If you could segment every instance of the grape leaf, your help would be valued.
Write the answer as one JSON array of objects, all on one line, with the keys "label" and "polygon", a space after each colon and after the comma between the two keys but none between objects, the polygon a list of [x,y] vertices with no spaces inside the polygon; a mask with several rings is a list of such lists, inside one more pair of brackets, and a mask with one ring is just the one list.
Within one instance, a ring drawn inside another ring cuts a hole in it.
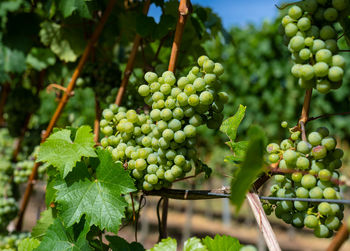
[{"label": "grape leaf", "polygon": [[53,222],[54,221],[52,213],[52,210],[49,206],[49,208],[42,212],[41,213],[40,219],[38,220],[31,233],[31,237],[41,240],[45,235],[47,230],[49,227]]},{"label": "grape leaf", "polygon": [[183,251],[208,251],[208,250],[203,244],[199,238],[193,237],[185,241]]},{"label": "grape leaf", "polygon": [[232,141],[226,143],[230,146],[232,150],[234,155],[229,156],[225,157],[225,161],[234,162],[241,162],[244,160],[245,156],[248,146],[249,141],[230,142]]},{"label": "grape leaf", "polygon": [[89,126],[83,126],[78,129],[73,143],[70,137],[72,131],[65,129],[54,133],[41,145],[38,156],[37,161],[47,162],[58,169],[62,176],[65,177],[72,170],[76,163],[83,157],[97,157],[93,147],[94,145],[93,135]]},{"label": "grape leaf", "polygon": [[91,14],[89,10],[87,1],[85,0],[60,0],[58,6],[58,8],[62,13],[65,19],[66,18],[70,16],[76,11],[81,17],[86,18],[91,18]]},{"label": "grape leaf", "polygon": [[145,250],[143,246],[140,243],[136,242],[129,243],[124,239],[118,236],[106,236],[106,238],[109,242],[109,246],[112,250],[113,251],[143,251]]},{"label": "grape leaf", "polygon": [[28,64],[36,70],[40,71],[47,68],[48,66],[53,65],[55,64],[56,60],[55,56],[49,49],[41,48],[32,48],[29,54],[27,55],[26,62]]},{"label": "grape leaf", "polygon": [[153,248],[146,250],[149,251],[176,251],[177,249],[177,243],[176,239],[173,239],[169,237],[170,238],[164,239],[162,239],[161,242],[157,243]]},{"label": "grape leaf", "polygon": [[70,226],[79,221],[84,214],[87,222],[91,225],[95,225],[103,229],[116,233],[121,223],[121,220],[124,216],[124,211],[127,204],[121,195],[135,191],[133,181],[128,172],[124,170],[121,163],[114,163],[111,154],[105,150],[97,150],[100,162],[96,170],[96,179],[91,180],[87,179],[70,182],[70,185],[66,184],[60,185],[58,190],[56,199],[60,213],[65,225]]},{"label": "grape leaf", "polygon": [[21,240],[18,245],[18,251],[31,251],[38,247],[40,245],[40,241],[36,239],[32,238],[26,238],[22,240]]},{"label": "grape leaf", "polygon": [[208,236],[206,237],[202,240],[203,244],[207,247],[208,251],[218,251],[216,250],[225,251],[235,251],[240,250],[240,249],[242,246],[236,238],[230,236],[226,236],[226,235],[221,236],[217,234],[212,240],[212,238]]},{"label": "grape leaf", "polygon": [[12,50],[6,47],[2,46],[0,50],[0,58],[2,58],[3,68],[5,72],[16,73],[22,73],[26,68],[25,61],[25,57],[23,52],[16,50]]},{"label": "grape leaf", "polygon": [[61,221],[57,218],[54,222],[48,229],[46,234],[36,251],[87,251],[92,250],[89,245],[88,241],[86,240],[86,236],[90,228],[86,223],[83,229],[75,239],[74,234],[73,228],[64,229],[65,228]]},{"label": "grape leaf", "polygon": [[263,159],[266,137],[263,129],[257,126],[253,126],[248,130],[249,141],[246,156],[237,174],[237,176],[232,179],[231,186],[231,191],[235,191],[231,195],[231,202],[236,205],[238,211],[244,200],[246,192],[248,191],[250,187],[252,182],[256,179],[257,175],[260,173],[263,166]]},{"label": "grape leaf", "polygon": [[220,128],[220,132],[221,131],[227,135],[232,142],[236,139],[237,131],[238,128],[245,115],[246,107],[242,105],[240,105],[238,110],[235,115],[229,118],[224,121],[223,122]]},{"label": "grape leaf", "polygon": [[62,60],[68,62],[74,62],[82,52],[84,48],[84,40],[80,29],[79,31],[72,29],[69,24],[60,25],[49,21],[46,21],[40,24],[41,28],[39,34],[41,41],[44,45],[49,46],[52,51]]}]

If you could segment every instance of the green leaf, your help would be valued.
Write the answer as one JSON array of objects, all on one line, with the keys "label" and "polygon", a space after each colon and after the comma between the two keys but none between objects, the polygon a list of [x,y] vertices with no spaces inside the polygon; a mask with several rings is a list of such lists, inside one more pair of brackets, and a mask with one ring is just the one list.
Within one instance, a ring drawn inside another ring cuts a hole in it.
[{"label": "green leaf", "polygon": [[143,251],[145,250],[143,246],[140,243],[136,242],[129,243],[124,239],[118,236],[106,236],[106,238],[109,242],[109,246],[112,250],[113,251]]},{"label": "green leaf", "polygon": [[208,249],[203,244],[200,239],[196,237],[193,237],[185,241],[183,251],[208,251]]},{"label": "green leaf", "polygon": [[20,51],[16,50],[12,50],[6,47],[0,47],[0,56],[3,66],[3,68],[5,72],[14,73],[20,73],[24,72],[26,68],[25,59],[24,53]]},{"label": "green leaf", "polygon": [[33,229],[32,228],[31,237],[41,240],[44,236],[45,236],[46,232],[49,227],[54,221],[54,219],[52,214],[52,210],[53,209],[49,208],[42,212],[41,213],[40,219],[37,222]]},{"label": "green leaf", "polygon": [[217,250],[224,251],[239,251],[242,246],[236,238],[230,236],[226,236],[226,235],[221,236],[217,234],[212,240],[212,238],[208,236],[206,237],[202,240],[203,244],[207,247],[208,251],[219,251]]},{"label": "green leaf", "polygon": [[263,165],[264,146],[265,146],[266,137],[263,129],[257,126],[254,126],[249,129],[248,134],[249,138],[250,138],[246,155],[241,167],[238,172],[237,176],[232,179],[231,188],[231,201],[235,206],[236,204],[238,211],[244,200],[246,193],[249,189],[252,182],[256,179],[257,175],[261,172]]},{"label": "green leaf", "polygon": [[220,132],[221,131],[227,135],[230,139],[232,141],[234,141],[236,138],[237,130],[239,126],[245,115],[246,107],[242,105],[240,105],[238,110],[235,115],[229,118],[224,121],[223,122],[220,128]]},{"label": "green leaf", "polygon": [[173,239],[169,237],[166,239],[162,239],[161,242],[157,243],[153,248],[146,250],[149,251],[176,251],[177,249],[177,243],[176,239]]},{"label": "green leaf", "polygon": [[38,247],[40,245],[40,241],[36,239],[32,238],[26,238],[22,240],[21,240],[18,245],[18,251],[31,251]]},{"label": "green leaf", "polygon": [[64,17],[65,18],[66,18],[72,15],[72,13],[76,11],[81,17],[86,18],[91,18],[91,14],[89,10],[87,1],[85,0],[60,0],[58,6],[58,8],[62,13]]},{"label": "green leaf", "polygon": [[248,144],[249,142],[247,141],[231,142],[232,141],[226,143],[231,147],[234,155],[228,156],[224,159],[230,162],[242,162],[244,159],[248,148]]},{"label": "green leaf", "polygon": [[55,56],[49,49],[41,48],[32,48],[30,52],[27,56],[26,62],[32,67],[36,70],[40,71],[44,69],[45,69],[51,65],[54,65],[56,61],[56,57]]},{"label": "green leaf", "polygon": [[73,228],[65,228],[62,223],[59,219],[55,219],[54,223],[49,227],[45,236],[36,250],[37,251],[87,251],[92,250],[89,245],[88,241],[86,240],[86,236],[90,229],[88,225],[89,224],[85,224],[83,231],[81,231],[77,238],[74,238],[74,233]]},{"label": "green leaf", "polygon": [[71,130],[64,129],[55,133],[51,134],[48,138],[40,147],[38,156],[37,161],[47,162],[58,169],[62,176],[62,177],[66,177],[68,173],[72,171],[73,168],[76,164],[76,162],[80,161],[82,157],[96,157],[96,154],[93,148],[95,144],[93,139],[93,135],[89,126],[81,126],[77,131],[74,142],[73,143],[70,137],[71,135]]},{"label": "green leaf", "polygon": [[143,14],[141,14],[136,17],[136,31],[141,37],[145,37],[149,36],[154,32],[156,28],[156,24],[153,17],[150,17]]},{"label": "green leaf", "polygon": [[97,150],[100,162],[96,170],[96,179],[92,180],[87,179],[70,182],[72,184],[62,184],[57,187],[57,195],[56,199],[60,213],[65,225],[70,226],[79,221],[84,214],[85,218],[89,225],[95,225],[103,229],[116,233],[121,223],[121,219],[125,216],[124,213],[127,204],[121,195],[135,191],[135,187],[131,178],[120,162],[114,163],[111,154],[106,150]]},{"label": "green leaf", "polygon": [[85,46],[86,41],[84,41],[84,37],[82,35],[81,30],[74,29],[67,23],[61,25],[48,21],[44,21],[46,22],[41,23],[41,29],[39,33],[41,41],[44,45],[49,46],[52,51],[62,60],[68,62],[74,62],[82,52]]}]

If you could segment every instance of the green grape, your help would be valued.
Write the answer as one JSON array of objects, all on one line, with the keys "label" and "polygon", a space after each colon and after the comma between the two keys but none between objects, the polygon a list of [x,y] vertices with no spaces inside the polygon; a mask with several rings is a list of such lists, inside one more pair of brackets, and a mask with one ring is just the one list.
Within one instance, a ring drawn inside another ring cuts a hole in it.
[{"label": "green grape", "polygon": [[179,102],[180,106],[184,106],[183,107],[187,105],[188,103],[188,95],[187,97],[186,93],[182,92],[179,94],[178,93],[177,100]]},{"label": "green grape", "polygon": [[311,23],[310,19],[306,17],[303,17],[299,19],[297,23],[297,28],[298,26],[299,30],[304,31],[306,31],[310,29],[311,27]]},{"label": "green grape", "polygon": [[171,95],[173,98],[177,98],[177,96],[181,93],[182,93],[181,89],[176,87],[174,89],[173,87],[171,91]]},{"label": "green grape", "polygon": [[164,94],[158,91],[156,91],[152,96],[152,100],[155,102],[160,101],[158,100],[163,100],[164,98]]},{"label": "green grape", "polygon": [[293,75],[294,76],[298,78],[300,77],[300,69],[302,65],[300,64],[294,64],[292,68],[291,67],[291,72]]},{"label": "green grape", "polygon": [[174,131],[176,131],[180,130],[182,125],[181,124],[180,120],[176,119],[171,119],[173,120],[169,121],[168,127],[170,127],[168,128]]},{"label": "green grape", "polygon": [[323,195],[323,190],[319,187],[313,187],[309,192],[309,197],[313,199],[322,199]]},{"label": "green grape", "polygon": [[345,9],[348,5],[348,1],[346,0],[332,0],[332,6],[339,11],[341,11]]},{"label": "green grape", "polygon": [[301,181],[301,185],[305,188],[309,189],[313,188],[316,184],[316,179],[313,175],[307,174],[303,176]]},{"label": "green grape", "polygon": [[166,108],[162,110],[160,114],[162,120],[166,121],[170,121],[168,120],[172,119],[173,115],[172,111],[170,109]]},{"label": "green grape", "polygon": [[169,109],[174,109],[176,106],[176,100],[174,98],[170,97],[169,96],[165,102],[165,107]]},{"label": "green grape", "polygon": [[330,230],[338,230],[338,229],[340,226],[340,219],[339,221],[338,217],[334,216],[329,216],[325,221],[325,223],[326,227]]},{"label": "green grape", "polygon": [[184,113],[185,117],[192,117],[195,113],[195,111],[193,107],[187,106],[189,107],[184,108]]},{"label": "green grape", "polygon": [[330,22],[331,22],[335,21],[338,17],[338,11],[334,8],[327,8],[324,12],[324,19]]},{"label": "green grape", "polygon": [[318,132],[311,132],[308,136],[308,140],[311,145],[316,146],[320,144],[321,144],[322,139],[322,135]]},{"label": "green grape", "polygon": [[332,39],[336,37],[336,32],[333,27],[330,26],[330,25],[326,25],[322,27],[320,31],[320,37],[324,40]]},{"label": "green grape", "polygon": [[302,173],[298,172],[294,172],[292,175],[292,180],[297,183],[301,182],[302,177]]},{"label": "green grape", "polygon": [[316,87],[317,91],[323,94],[327,94],[331,89],[331,84],[328,80],[324,79],[325,80],[318,81],[316,85]]},{"label": "green grape", "polygon": [[169,141],[173,139],[174,137],[174,131],[170,129],[165,129],[162,133],[162,137],[167,141]]},{"label": "green grape", "polygon": [[150,89],[148,85],[141,85],[138,90],[138,92],[141,96],[145,97],[149,95],[150,93]]},{"label": "green grape", "polygon": [[336,192],[333,188],[329,187],[328,187],[324,189],[323,193],[323,197],[326,199],[336,199]]},{"label": "green grape", "polygon": [[187,138],[188,137],[190,138],[195,136],[196,134],[196,128],[194,126],[190,125],[186,125],[184,128],[184,132]]},{"label": "green grape", "polygon": [[144,181],[143,184],[143,189],[147,191],[149,191],[153,190],[153,185],[149,183],[146,181]]},{"label": "green grape", "polygon": [[327,63],[323,62],[317,62],[317,63],[313,65],[314,71],[316,76],[319,77],[324,77],[328,75],[328,73],[329,67]]},{"label": "green grape", "polygon": [[291,140],[287,139],[286,139],[282,141],[280,145],[282,150],[286,150],[292,147],[293,146],[293,142]]},{"label": "green grape", "polygon": [[290,8],[289,7],[288,13],[289,17],[290,17],[295,20],[299,19],[302,15],[303,13],[302,9],[298,6],[295,5],[293,6]]},{"label": "green grape", "polygon": [[295,209],[301,212],[307,210],[308,206],[309,206],[308,203],[309,202],[301,201],[294,201],[294,205]]},{"label": "green grape", "polygon": [[208,105],[212,104],[213,100],[214,99],[212,94],[208,91],[205,91],[201,93],[199,97],[200,99],[200,104],[207,105]]},{"label": "green grape", "polygon": [[312,155],[316,160],[325,158],[327,155],[327,151],[325,147],[323,146],[315,146],[317,147],[313,147],[311,153]]},{"label": "green grape", "polygon": [[304,48],[300,50],[299,53],[299,57],[303,60],[308,60],[311,56],[311,51],[309,50],[310,49]]},{"label": "green grape", "polygon": [[212,60],[208,59],[209,60],[205,60],[202,66],[204,71],[207,73],[212,73],[214,69],[215,65],[215,64]]},{"label": "green grape", "polygon": [[193,83],[193,86],[197,92],[200,92],[204,90],[205,88],[205,82],[203,78],[196,78]]},{"label": "green grape", "polygon": [[325,215],[325,216],[330,214],[332,211],[332,209],[329,203],[325,202],[321,202],[318,206],[317,209],[320,214]]},{"label": "green grape", "polygon": [[287,128],[288,126],[288,122],[286,121],[282,121],[281,124],[282,129],[283,128]]},{"label": "green grape", "polygon": [[270,154],[269,157],[269,161],[272,163],[277,163],[278,162],[280,158],[278,154]]},{"label": "green grape", "polygon": [[310,13],[314,13],[316,11],[318,4],[317,6],[317,1],[315,0],[305,0],[301,2],[303,10]]},{"label": "green grape", "polygon": [[287,24],[291,23],[295,22],[293,21],[295,20],[288,15],[287,15],[283,17],[281,22],[284,28]]},{"label": "green grape", "polygon": [[105,109],[104,111],[103,109],[102,115],[104,118],[105,119],[108,121],[112,120],[114,116],[114,114],[111,110],[107,109]]},{"label": "green grape", "polygon": [[277,153],[280,149],[279,145],[275,143],[271,143],[267,145],[266,150],[268,153]]},{"label": "green grape", "polygon": [[204,56],[200,56],[197,61],[197,62],[200,67],[202,67],[205,61],[210,59],[208,57],[203,55]]},{"label": "green grape", "polygon": [[196,93],[196,89],[195,88],[192,84],[187,84],[189,85],[186,85],[184,89],[184,93],[188,96],[192,95],[192,94]]},{"label": "green grape", "polygon": [[297,168],[304,170],[308,169],[310,165],[310,163],[308,159],[309,158],[303,157],[298,157],[298,160],[297,158],[296,164]]},{"label": "green grape", "polygon": [[166,95],[170,94],[172,89],[170,84],[163,84],[162,86],[161,84],[160,91],[160,92],[164,94],[165,95]]},{"label": "green grape", "polygon": [[186,137],[186,135],[183,131],[179,130],[180,131],[175,132],[174,137],[174,141],[177,143],[183,143],[185,141]]},{"label": "green grape", "polygon": [[190,84],[190,82],[188,78],[186,77],[181,77],[177,82],[177,86],[181,89],[183,90],[187,84]]},{"label": "green grape", "polygon": [[326,49],[322,49],[318,51],[317,50],[315,57],[317,62],[324,62],[329,64],[331,62],[332,58],[332,52],[330,50]]},{"label": "green grape", "polygon": [[298,157],[297,153],[293,150],[288,150],[290,149],[286,150],[283,154],[283,158],[286,162],[288,164],[294,165],[296,162]]},{"label": "green grape", "polygon": [[317,227],[319,224],[319,220],[316,216],[312,215],[307,215],[304,220],[304,225],[309,228],[313,229]]},{"label": "green grape", "polygon": [[304,226],[304,215],[301,213],[297,213],[293,215],[292,220],[292,224],[294,227],[301,228]]},{"label": "green grape", "polygon": [[298,28],[296,24],[292,23],[288,23],[285,27],[285,34],[289,37],[294,37],[297,32],[298,32]]},{"label": "green grape", "polygon": [[294,36],[290,41],[290,45],[291,49],[295,51],[299,51],[305,47],[305,41],[303,37],[299,36]]},{"label": "green grape", "polygon": [[151,113],[150,111],[150,116],[153,121],[157,121],[161,120],[161,111],[158,109],[152,109]]},{"label": "green grape", "polygon": [[113,128],[110,126],[105,126],[105,127],[101,129],[102,133],[107,136],[108,136],[112,135],[113,131]]},{"label": "green grape", "polygon": [[306,39],[305,37],[305,45],[311,48],[313,45],[313,41],[315,40],[311,37],[307,37]]},{"label": "green grape", "polygon": [[308,198],[309,196],[309,192],[306,188],[302,187],[298,187],[300,188],[297,188],[296,193],[297,198]]},{"label": "green grape", "polygon": [[328,137],[323,138],[321,142],[322,146],[323,146],[329,151],[334,150],[336,146],[336,141],[334,137],[326,136]]},{"label": "green grape", "polygon": [[191,106],[197,106],[200,102],[200,100],[198,96],[199,95],[193,94],[189,96],[188,99],[188,104]]},{"label": "green grape", "polygon": [[214,66],[213,73],[217,76],[221,76],[224,72],[224,66],[223,68],[222,64],[218,63],[215,63]]},{"label": "green grape", "polygon": [[315,53],[320,50],[326,48],[326,46],[325,42],[319,39],[318,39],[314,40],[311,50],[313,54],[314,53]]},{"label": "green grape", "polygon": [[318,174],[318,178],[322,181],[329,181],[331,179],[332,173],[327,169],[323,169],[319,171]]},{"label": "green grape", "polygon": [[150,84],[158,80],[158,77],[156,73],[152,72],[147,72],[144,77],[146,81]]},{"label": "green grape", "polygon": [[345,68],[345,60],[343,56],[339,55],[334,55],[332,58],[332,60],[331,65],[333,66],[337,66],[343,69]]},{"label": "green grape", "polygon": [[328,237],[329,233],[329,229],[325,225],[321,224],[315,227],[314,232],[315,236],[320,238],[324,238]]},{"label": "green grape", "polygon": [[140,171],[146,169],[147,165],[146,161],[144,160],[146,159],[137,159],[135,163],[135,168]]},{"label": "green grape", "polygon": [[304,141],[300,141],[297,145],[297,151],[303,153],[303,154],[307,154],[309,153],[311,149],[311,145],[308,142]]},{"label": "green grape", "polygon": [[334,39],[330,39],[325,41],[326,49],[330,50],[333,54],[338,52],[338,50],[337,41]]},{"label": "green grape", "polygon": [[344,73],[343,69],[337,66],[333,66],[331,67],[330,68],[328,74],[328,78],[332,81],[334,82],[341,81],[343,77]]},{"label": "green grape", "polygon": [[305,80],[311,80],[314,76],[315,74],[314,69],[311,65],[307,64],[300,66],[300,77]]}]

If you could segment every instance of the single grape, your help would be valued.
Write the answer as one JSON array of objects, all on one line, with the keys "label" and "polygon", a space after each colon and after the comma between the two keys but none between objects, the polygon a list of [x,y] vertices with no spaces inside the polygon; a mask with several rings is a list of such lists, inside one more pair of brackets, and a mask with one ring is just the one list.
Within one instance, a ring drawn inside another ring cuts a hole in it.
[{"label": "single grape", "polygon": [[303,153],[303,154],[307,154],[309,153],[311,149],[311,145],[308,142],[304,141],[300,141],[297,145],[297,151]]},{"label": "single grape", "polygon": [[181,77],[177,82],[177,86],[181,89],[183,90],[187,84],[190,84],[190,82],[188,78],[186,77]]},{"label": "single grape", "polygon": [[199,95],[193,94],[189,96],[188,99],[188,104],[191,106],[197,106],[200,102],[200,100],[198,96]]},{"label": "single grape", "polygon": [[217,63],[216,62],[213,70],[213,73],[217,76],[221,76],[224,72],[224,67],[221,65],[223,64]]},{"label": "single grape", "polygon": [[277,163],[278,162],[280,158],[278,154],[275,154],[273,153],[268,156],[270,157],[268,157],[270,162],[273,163]]},{"label": "single grape", "polygon": [[325,216],[330,214],[332,211],[332,209],[329,203],[325,202],[321,202],[318,206],[317,209],[320,214],[325,215]]},{"label": "single grape", "polygon": [[288,15],[287,15],[283,17],[281,22],[284,28],[287,24],[291,23],[295,22],[293,21],[295,20]]},{"label": "single grape", "polygon": [[303,17],[299,19],[297,23],[297,28],[298,26],[299,30],[304,31],[306,31],[310,29],[311,27],[311,23],[310,19],[306,17]]},{"label": "single grape", "polygon": [[205,61],[210,59],[206,56],[204,55],[199,57],[197,62],[200,67],[202,67]]},{"label": "single grape", "polygon": [[305,170],[309,168],[310,164],[309,160],[307,159],[309,158],[304,157],[300,156],[302,157],[298,157],[296,163],[297,168],[300,169]]},{"label": "single grape", "polygon": [[165,129],[162,133],[162,136],[165,140],[169,141],[173,139],[174,138],[174,134],[173,130],[169,129]]},{"label": "single grape", "polygon": [[338,230],[338,229],[340,226],[340,222],[338,218],[339,217],[333,216],[329,216],[325,221],[325,225],[329,228],[327,229],[334,230]]},{"label": "single grape", "polygon": [[328,137],[323,138],[321,142],[322,146],[323,146],[329,151],[334,150],[336,146],[336,141],[334,137],[332,137],[328,136]]},{"label": "single grape", "polygon": [[295,209],[301,212],[307,210],[308,206],[308,202],[302,201],[294,201],[294,205]]},{"label": "single grape", "polygon": [[296,35],[295,34],[298,32],[298,28],[296,24],[292,23],[288,23],[285,27],[285,33],[288,37],[292,37]]},{"label": "single grape", "polygon": [[316,76],[319,77],[324,77],[328,75],[328,73],[329,67],[327,63],[323,62],[317,62],[317,63],[313,65],[314,71]]},{"label": "single grape", "polygon": [[325,41],[326,49],[330,50],[333,54],[338,52],[338,50],[337,41],[334,39],[330,39]]},{"label": "single grape", "polygon": [[326,20],[330,22],[331,22],[335,21],[338,17],[338,11],[334,8],[327,8],[324,12],[324,16],[325,20]]},{"label": "single grape", "polygon": [[298,172],[294,172],[292,175],[292,180],[297,183],[301,182],[302,177],[302,173]]},{"label": "single grape", "polygon": [[345,60],[343,56],[339,55],[334,55],[332,58],[332,60],[331,65],[333,66],[337,66],[343,69],[345,68]]},{"label": "single grape", "polygon": [[296,194],[297,198],[308,198],[309,196],[309,192],[306,188],[302,187],[298,187],[296,190]]},{"label": "single grape", "polygon": [[213,101],[213,99],[214,99],[212,94],[208,91],[205,91],[201,93],[199,97],[200,99],[200,104],[206,105],[210,105]]},{"label": "single grape", "polygon": [[144,76],[145,80],[150,84],[157,81],[158,79],[158,77],[156,73],[152,72],[147,72]]},{"label": "single grape", "polygon": [[311,50],[313,52],[311,53],[315,53],[320,50],[325,48],[326,46],[325,42],[319,39],[318,39],[314,40]]},{"label": "single grape", "polygon": [[314,215],[307,215],[304,220],[304,225],[309,228],[313,229],[317,227],[319,224],[319,219]]},{"label": "single grape", "polygon": [[212,60],[208,59],[209,60],[205,60],[203,64],[203,69],[206,73],[210,73],[213,72],[215,65],[215,64]]},{"label": "single grape", "polygon": [[303,187],[309,189],[313,188],[316,184],[316,179],[313,175],[307,174],[302,177],[301,183]]},{"label": "single grape", "polygon": [[307,64],[303,65],[302,65],[300,69],[300,75],[302,79],[307,80],[311,80],[314,76],[315,74],[314,69],[311,65]]},{"label": "single grape", "polygon": [[320,146],[313,147],[311,153],[312,155],[316,160],[325,158],[327,155],[327,151],[325,147],[318,145]]},{"label": "single grape", "polygon": [[300,64],[294,64],[291,69],[291,73],[294,74],[292,75],[298,78],[300,77],[300,70],[302,65]]},{"label": "single grape", "polygon": [[318,172],[318,176],[321,181],[329,181],[331,179],[332,175],[332,173],[327,169],[323,169]]},{"label": "single grape", "polygon": [[336,33],[335,29],[331,26],[330,25],[326,25],[322,27],[320,31],[320,37],[324,40],[332,39],[336,37]]},{"label": "single grape", "polygon": [[288,122],[286,121],[282,121],[281,124],[282,129],[283,128],[287,128],[288,126]]},{"label": "single grape", "polygon": [[318,51],[317,50],[315,57],[317,62],[324,62],[328,64],[330,64],[332,59],[332,52],[330,50],[326,49],[322,49]]},{"label": "single grape", "polygon": [[321,144],[322,139],[322,135],[318,132],[311,132],[308,136],[308,140],[311,145],[316,146],[320,144]]},{"label": "single grape", "polygon": [[280,149],[279,145],[275,143],[271,143],[267,145],[266,150],[268,153],[277,153]]},{"label": "single grape", "polygon": [[323,193],[323,197],[326,199],[336,199],[336,190],[335,192],[334,188],[328,187],[324,189]]},{"label": "single grape", "polygon": [[317,81],[316,87],[317,91],[323,94],[327,94],[331,89],[331,84],[328,80],[324,79],[323,80]]},{"label": "single grape", "polygon": [[314,232],[315,236],[320,238],[324,238],[328,237],[329,233],[329,229],[325,225],[321,224],[317,226],[316,226],[314,230]]},{"label": "single grape", "polygon": [[298,157],[297,153],[293,150],[287,149],[289,150],[286,150],[283,154],[283,158],[286,162],[287,164],[294,165],[296,162]]},{"label": "single grape", "polygon": [[293,5],[290,9],[289,7],[288,14],[291,18],[296,20],[300,18],[302,16],[303,12],[301,8],[299,6]]},{"label": "single grape", "polygon": [[346,0],[332,0],[332,6],[339,11],[341,11],[345,9],[348,5],[348,1]]},{"label": "single grape", "polygon": [[186,137],[186,135],[183,131],[179,130],[180,131],[175,132],[174,137],[174,141],[177,143],[183,143],[185,141]]},{"label": "single grape", "polygon": [[329,70],[328,74],[328,78],[332,81],[334,82],[341,81],[343,77],[344,73],[343,69],[337,66],[332,66]]},{"label": "single grape", "polygon": [[299,36],[295,36],[291,39],[290,44],[290,48],[295,51],[299,51],[305,47],[305,41],[303,37]]},{"label": "single grape", "polygon": [[141,85],[138,90],[138,92],[141,96],[145,97],[149,95],[150,93],[150,89],[148,85]]},{"label": "single grape", "polygon": [[313,187],[309,192],[309,197],[313,199],[322,199],[323,195],[323,190],[319,187]]}]

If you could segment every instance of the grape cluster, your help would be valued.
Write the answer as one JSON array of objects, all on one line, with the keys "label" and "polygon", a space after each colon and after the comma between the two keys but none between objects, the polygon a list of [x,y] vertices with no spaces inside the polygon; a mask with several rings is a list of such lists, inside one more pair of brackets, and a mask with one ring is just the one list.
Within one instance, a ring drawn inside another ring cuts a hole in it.
[{"label": "grape cluster", "polygon": [[218,78],[224,70],[221,64],[215,63],[206,56],[201,56],[198,60],[198,66],[192,68],[186,77],[181,77],[177,80],[172,72],[166,71],[159,77],[156,73],[148,72],[144,76],[147,83],[139,86],[138,91],[150,109],[137,112],[113,105],[103,111],[103,118],[100,123],[101,131],[107,136],[101,140],[101,146],[111,151],[114,161],[123,161],[144,190],[160,189],[162,187],[168,187],[175,179],[183,177],[191,170],[193,166],[199,164],[194,147],[196,143],[195,139],[197,127],[206,124],[209,128],[216,129],[220,126],[223,119],[222,110],[228,99],[227,93],[219,92],[220,84]]},{"label": "grape cluster", "polygon": [[[291,198],[336,199],[341,199],[339,188],[339,174],[337,171],[342,165],[343,150],[336,148],[336,141],[334,137],[330,136],[327,128],[322,127],[308,134],[307,141],[300,140],[300,131],[293,132],[290,138],[283,140],[280,144],[272,143],[267,146],[268,158],[271,163],[277,163],[281,171],[286,171],[283,175],[279,174],[274,176],[275,183],[271,188],[271,195],[276,197]],[[265,211],[269,214],[274,210],[276,216],[298,228],[301,228],[305,226],[314,230],[314,234],[318,237],[323,238],[332,236],[333,232],[339,228],[343,215],[343,205],[334,203],[320,202],[322,203],[314,203],[302,201],[277,201],[273,206],[267,202],[263,204]]]},{"label": "grape cluster", "polygon": [[324,94],[328,93],[331,89],[337,89],[341,86],[345,67],[345,61],[344,57],[338,54],[337,33],[334,26],[343,11],[348,5],[348,0],[304,0],[290,7],[287,15],[282,18],[282,25],[284,28],[285,38],[288,43],[288,48],[291,53],[294,64],[291,70],[292,74],[299,79],[299,87],[308,89],[311,88],[316,88],[320,93]]},{"label": "grape cluster", "polygon": [[6,235],[0,235],[0,250],[5,251],[14,251],[18,250],[18,248],[19,242],[26,238],[30,237],[30,233],[27,233],[24,232],[20,233],[13,233]]}]

